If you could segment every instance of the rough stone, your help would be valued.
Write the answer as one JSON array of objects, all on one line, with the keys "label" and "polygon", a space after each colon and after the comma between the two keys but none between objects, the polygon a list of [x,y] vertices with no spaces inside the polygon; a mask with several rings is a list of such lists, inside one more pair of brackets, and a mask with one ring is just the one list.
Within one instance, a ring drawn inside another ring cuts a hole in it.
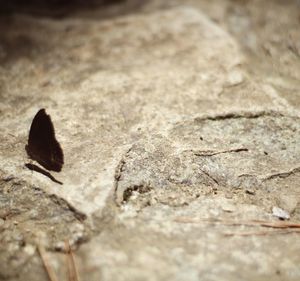
[{"label": "rough stone", "polygon": [[[264,40],[258,28],[260,16],[255,5],[266,11],[265,3],[248,4],[244,7],[237,1],[187,1],[183,7],[182,1],[165,1],[151,0],[144,3],[139,12],[101,20],[97,17],[105,11],[58,19],[25,15],[1,16],[0,33],[0,115],[0,241],[0,280],[48,280],[41,259],[35,250],[37,245],[45,247],[51,265],[61,279],[66,272],[64,241],[68,239],[75,254],[81,280],[246,280],[299,280],[299,232],[288,229],[265,228],[253,221],[279,222],[271,215],[275,205],[289,212],[291,222],[300,222],[300,193],[299,189],[300,163],[299,89],[297,65],[297,35],[293,17],[282,16],[282,21],[292,32],[288,46],[281,46],[282,32],[274,38],[269,18],[265,20],[268,37]],[[43,175],[25,168],[28,159],[24,148],[32,118],[39,108],[46,108],[53,121],[57,138],[64,150],[65,162],[62,172],[52,174],[64,184],[60,186]],[[257,48],[256,41],[267,50],[269,58],[263,65],[248,49],[261,59],[265,57]],[[278,13],[280,4],[269,10],[271,20]],[[254,14],[253,27],[245,9],[249,9]],[[269,78],[270,59],[277,67]],[[284,8],[288,11],[296,10],[291,3]],[[226,23],[226,11],[232,11]]]}]

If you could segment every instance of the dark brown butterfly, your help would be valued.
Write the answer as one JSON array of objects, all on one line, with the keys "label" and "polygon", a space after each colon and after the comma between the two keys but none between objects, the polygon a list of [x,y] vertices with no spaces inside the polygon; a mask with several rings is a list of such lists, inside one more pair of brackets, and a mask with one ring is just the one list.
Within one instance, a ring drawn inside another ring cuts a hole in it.
[{"label": "dark brown butterfly", "polygon": [[62,149],[55,137],[55,132],[53,124],[49,115],[46,114],[45,109],[40,109],[35,116],[33,120],[31,125],[29,134],[28,143],[25,147],[25,149],[29,157],[37,162],[46,169],[58,172],[60,172],[64,163],[64,158]]}]

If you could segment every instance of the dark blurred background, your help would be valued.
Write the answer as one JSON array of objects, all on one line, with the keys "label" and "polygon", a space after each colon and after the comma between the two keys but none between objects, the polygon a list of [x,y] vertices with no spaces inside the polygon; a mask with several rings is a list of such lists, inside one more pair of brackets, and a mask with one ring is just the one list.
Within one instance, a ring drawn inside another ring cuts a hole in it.
[{"label": "dark blurred background", "polygon": [[58,17],[67,15],[78,10],[90,9],[108,6],[126,2],[126,0],[0,0],[0,14],[25,13],[39,15]]}]

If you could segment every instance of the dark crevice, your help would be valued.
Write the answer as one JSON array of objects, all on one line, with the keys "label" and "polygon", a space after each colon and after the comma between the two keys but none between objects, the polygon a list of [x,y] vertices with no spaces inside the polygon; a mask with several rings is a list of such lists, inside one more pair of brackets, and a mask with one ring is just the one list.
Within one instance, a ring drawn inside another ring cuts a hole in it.
[{"label": "dark crevice", "polygon": [[199,170],[206,175],[208,177],[215,183],[218,185],[219,185],[218,181],[207,172],[201,169]]},{"label": "dark crevice", "polygon": [[231,153],[242,152],[246,152],[250,151],[246,148],[236,148],[238,149],[233,149],[221,151],[212,151],[208,150],[204,151],[194,151],[194,154],[197,156],[201,156],[205,157],[208,156],[212,156],[220,154]]},{"label": "dark crevice", "polygon": [[123,194],[123,199],[125,202],[128,201],[134,191],[136,191],[140,193],[141,194],[149,192],[152,188],[151,189],[150,185],[144,184],[140,184],[138,185],[134,185],[127,188],[126,189]]},{"label": "dark crevice", "polygon": [[114,181],[114,187],[115,197],[115,201],[117,201],[116,194],[116,193],[118,189],[118,185],[120,180],[121,180],[122,174],[123,173],[126,162],[126,158],[129,154],[133,147],[134,146],[131,146],[122,157],[117,166],[115,170]]},{"label": "dark crevice", "polygon": [[54,194],[52,194],[48,196],[52,201],[52,202],[66,210],[67,210],[71,211],[75,218],[81,222],[82,222],[87,218],[85,214],[79,211],[68,202],[64,199]]},{"label": "dark crevice", "polygon": [[292,171],[284,172],[276,173],[268,176],[264,178],[263,179],[262,181],[264,182],[270,180],[278,178],[286,178],[290,176],[300,172],[300,167],[297,167],[291,170]]},{"label": "dark crevice", "polygon": [[90,10],[103,7],[104,8],[108,6],[113,5],[119,4],[127,0],[30,0],[26,1],[20,0],[9,0],[11,1],[4,0],[0,0],[0,13],[4,14],[23,13],[36,15],[40,16],[61,17],[67,16],[72,13],[78,11],[86,10]]},{"label": "dark crevice", "polygon": [[283,112],[270,110],[271,111],[261,110],[263,111],[253,112],[247,112],[243,111],[239,112],[232,112],[224,113],[213,115],[205,115],[200,117],[196,117],[194,120],[195,122],[199,122],[208,120],[215,121],[229,119],[236,119],[243,118],[250,119],[254,119],[262,117],[285,117],[300,118],[297,116],[291,116],[287,115]]}]

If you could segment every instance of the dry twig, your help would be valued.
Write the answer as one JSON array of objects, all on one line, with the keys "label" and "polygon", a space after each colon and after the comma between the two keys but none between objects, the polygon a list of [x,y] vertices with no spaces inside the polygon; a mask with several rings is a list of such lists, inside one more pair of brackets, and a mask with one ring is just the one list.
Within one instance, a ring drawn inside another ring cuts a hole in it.
[{"label": "dry twig", "polygon": [[300,232],[300,229],[281,229],[283,230],[269,231],[265,231],[241,232],[229,232],[223,234],[226,236],[260,236],[271,235],[284,234],[295,233]]},{"label": "dry twig", "polygon": [[199,223],[216,224],[236,226],[249,226],[254,227],[252,226],[266,227],[268,228],[281,229],[276,231],[261,231],[255,232],[233,233],[224,233],[228,236],[235,235],[247,236],[254,235],[280,234],[293,233],[300,233],[300,223],[295,222],[277,221],[264,221],[260,220],[240,221],[229,220],[211,219],[196,219],[189,217],[179,217],[174,220],[180,223]]},{"label": "dry twig", "polygon": [[205,150],[199,151],[194,151],[194,154],[197,156],[212,156],[220,154],[230,153],[241,152],[246,152],[250,151],[246,148],[234,148],[236,149],[231,149],[220,151]]},{"label": "dry twig", "polygon": [[300,223],[295,222],[277,221],[266,221],[260,220],[240,221],[229,220],[211,219],[196,219],[189,217],[178,217],[174,220],[177,222],[184,223],[203,223],[214,224],[233,225],[240,225],[255,226],[259,226],[277,228],[300,228]]},{"label": "dry twig", "polygon": [[50,281],[58,281],[58,280],[55,273],[50,265],[48,260],[47,257],[46,252],[43,246],[39,244],[38,243],[37,247],[41,258],[44,266],[48,275]]},{"label": "dry twig", "polygon": [[68,275],[69,281],[79,281],[79,276],[78,271],[76,265],[74,254],[71,248],[68,240],[65,240],[65,248],[67,257]]}]

